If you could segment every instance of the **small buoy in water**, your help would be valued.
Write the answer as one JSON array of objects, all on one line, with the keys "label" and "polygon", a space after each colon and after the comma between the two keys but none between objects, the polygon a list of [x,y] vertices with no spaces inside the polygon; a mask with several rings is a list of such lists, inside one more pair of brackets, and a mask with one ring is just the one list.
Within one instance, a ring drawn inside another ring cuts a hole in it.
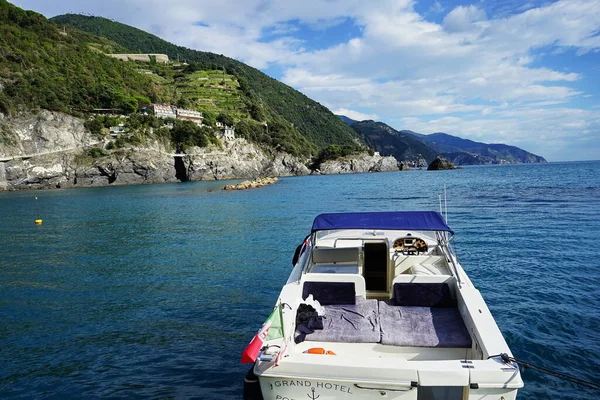
[{"label": "small buoy in water", "polygon": [[41,225],[43,222],[41,218],[40,219],[38,203],[38,198],[36,195],[35,197],[36,211],[36,215],[35,224],[37,225]]},{"label": "small buoy in water", "polygon": [[336,353],[330,350],[327,350],[323,348],[311,348],[307,350],[302,353],[312,354],[331,355],[336,355]]}]

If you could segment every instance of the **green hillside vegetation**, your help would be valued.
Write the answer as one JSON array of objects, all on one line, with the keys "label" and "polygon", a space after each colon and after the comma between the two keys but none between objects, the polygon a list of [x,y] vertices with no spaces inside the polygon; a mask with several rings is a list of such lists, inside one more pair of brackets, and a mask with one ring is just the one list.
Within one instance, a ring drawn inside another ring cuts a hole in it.
[{"label": "green hillside vegetation", "polygon": [[135,71],[131,65],[104,56],[101,51],[105,48],[115,49],[120,47],[104,38],[93,38],[92,35],[69,28],[64,31],[54,24],[49,23],[42,15],[16,7],[4,0],[0,0],[0,112],[10,114],[22,108],[29,109],[46,109],[67,112],[80,109],[87,110],[93,108],[114,108],[126,113],[135,112],[140,104],[161,100],[161,89],[149,78]]},{"label": "green hillside vegetation", "polygon": [[192,107],[206,113],[212,113],[216,115],[220,113],[225,113],[230,115],[236,121],[249,117],[237,79],[233,75],[225,74],[221,71],[211,70],[199,70],[188,74],[182,75],[174,82],[177,91],[181,93],[181,106]]},{"label": "green hillside vegetation", "polygon": [[[135,53],[165,53],[173,60],[184,60],[197,70],[210,70],[217,71],[225,69],[226,74],[233,76],[237,79],[239,90],[243,93],[242,99],[251,118],[259,122],[266,121],[274,126],[275,130],[269,129],[269,133],[276,134],[275,141],[278,136],[286,136],[289,140],[281,146],[308,146],[314,155],[315,148],[323,148],[331,144],[343,145],[358,148],[359,139],[353,130],[341,121],[325,107],[290,87],[239,61],[217,54],[193,50],[172,44],[141,30],[103,18],[69,14],[52,18],[56,24],[72,26],[87,32],[107,38]],[[294,139],[299,134],[308,140],[303,144]],[[282,131],[277,130],[287,124],[293,125]],[[230,105],[235,109],[237,104]]]},{"label": "green hillside vegetation", "polygon": [[[205,121],[213,125],[218,121],[231,125],[242,122],[240,135],[258,143],[299,156],[308,156],[317,152],[316,147],[300,134],[294,126],[277,113],[270,114],[268,129],[257,121],[247,121],[252,115],[247,98],[237,78],[218,69],[206,70],[197,64],[183,65],[134,62],[126,62],[106,56],[105,53],[124,52],[130,51],[107,39],[66,26],[57,26],[39,14],[16,7],[4,0],[0,0],[0,112],[7,114],[45,109],[83,116],[94,109],[114,109],[116,113],[133,114],[142,106],[152,103],[167,103],[196,109],[205,113]],[[214,141],[214,137],[207,129],[199,130],[185,124],[181,126],[185,134],[178,134],[180,124],[176,123],[173,132],[162,128],[165,121],[155,120],[136,124],[132,118],[126,123],[138,131],[129,131],[129,136],[118,143],[139,144],[154,131],[153,136],[163,137],[186,146],[202,144]],[[106,135],[109,119],[98,118],[85,123],[87,127],[98,135]],[[3,143],[9,141],[11,136],[2,131],[0,136]]]}]

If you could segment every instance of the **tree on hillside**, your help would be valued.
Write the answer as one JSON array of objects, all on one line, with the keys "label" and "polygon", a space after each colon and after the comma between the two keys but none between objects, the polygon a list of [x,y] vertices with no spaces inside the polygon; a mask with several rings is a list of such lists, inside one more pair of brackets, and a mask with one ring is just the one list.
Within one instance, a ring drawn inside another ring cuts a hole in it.
[{"label": "tree on hillside", "polygon": [[221,122],[222,123],[227,126],[234,126],[234,120],[232,116],[231,118],[231,115],[224,113],[220,113],[217,117],[217,121]]},{"label": "tree on hillside", "polygon": [[195,146],[204,147],[208,145],[209,141],[205,131],[204,131],[193,122],[186,120],[174,120],[174,126],[171,132],[171,138],[174,143],[185,146]]},{"label": "tree on hillside", "polygon": [[217,117],[213,112],[206,110],[202,110],[202,111],[204,118],[204,124],[211,125],[211,126],[215,125],[216,121],[217,121]]}]

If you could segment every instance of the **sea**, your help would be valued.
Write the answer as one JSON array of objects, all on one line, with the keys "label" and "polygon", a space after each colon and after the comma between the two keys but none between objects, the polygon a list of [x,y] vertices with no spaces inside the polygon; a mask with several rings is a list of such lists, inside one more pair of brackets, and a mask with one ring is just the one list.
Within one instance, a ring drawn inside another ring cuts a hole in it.
[{"label": "sea", "polygon": [[[240,354],[272,310],[281,288],[291,271],[291,260],[295,249],[309,231],[314,217],[323,212],[439,210],[439,198],[446,198],[448,224],[456,231],[454,246],[463,267],[482,294],[515,357],[563,373],[598,383],[600,364],[600,162],[580,162],[466,167],[455,171],[414,171],[282,178],[272,186],[246,191],[223,191],[224,181],[0,193],[0,399],[242,399],[243,377],[249,366],[240,364]],[[525,385],[517,399],[600,399],[600,393],[529,369],[523,372]],[[42,225],[33,224],[36,218],[44,219]]]}]

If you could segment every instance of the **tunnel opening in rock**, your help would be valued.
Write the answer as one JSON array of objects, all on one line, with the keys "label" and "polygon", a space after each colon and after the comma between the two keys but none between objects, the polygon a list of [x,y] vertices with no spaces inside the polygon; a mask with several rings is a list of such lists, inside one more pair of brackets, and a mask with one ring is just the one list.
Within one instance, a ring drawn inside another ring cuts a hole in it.
[{"label": "tunnel opening in rock", "polygon": [[182,182],[186,182],[190,180],[187,173],[187,169],[185,165],[182,157],[174,157],[174,164],[176,175],[176,179],[177,179]]},{"label": "tunnel opening in rock", "polygon": [[112,167],[108,167],[98,166],[98,169],[101,175],[102,176],[107,177],[108,181],[109,185],[110,184],[114,183],[117,179],[117,174],[116,170],[111,170]]}]

